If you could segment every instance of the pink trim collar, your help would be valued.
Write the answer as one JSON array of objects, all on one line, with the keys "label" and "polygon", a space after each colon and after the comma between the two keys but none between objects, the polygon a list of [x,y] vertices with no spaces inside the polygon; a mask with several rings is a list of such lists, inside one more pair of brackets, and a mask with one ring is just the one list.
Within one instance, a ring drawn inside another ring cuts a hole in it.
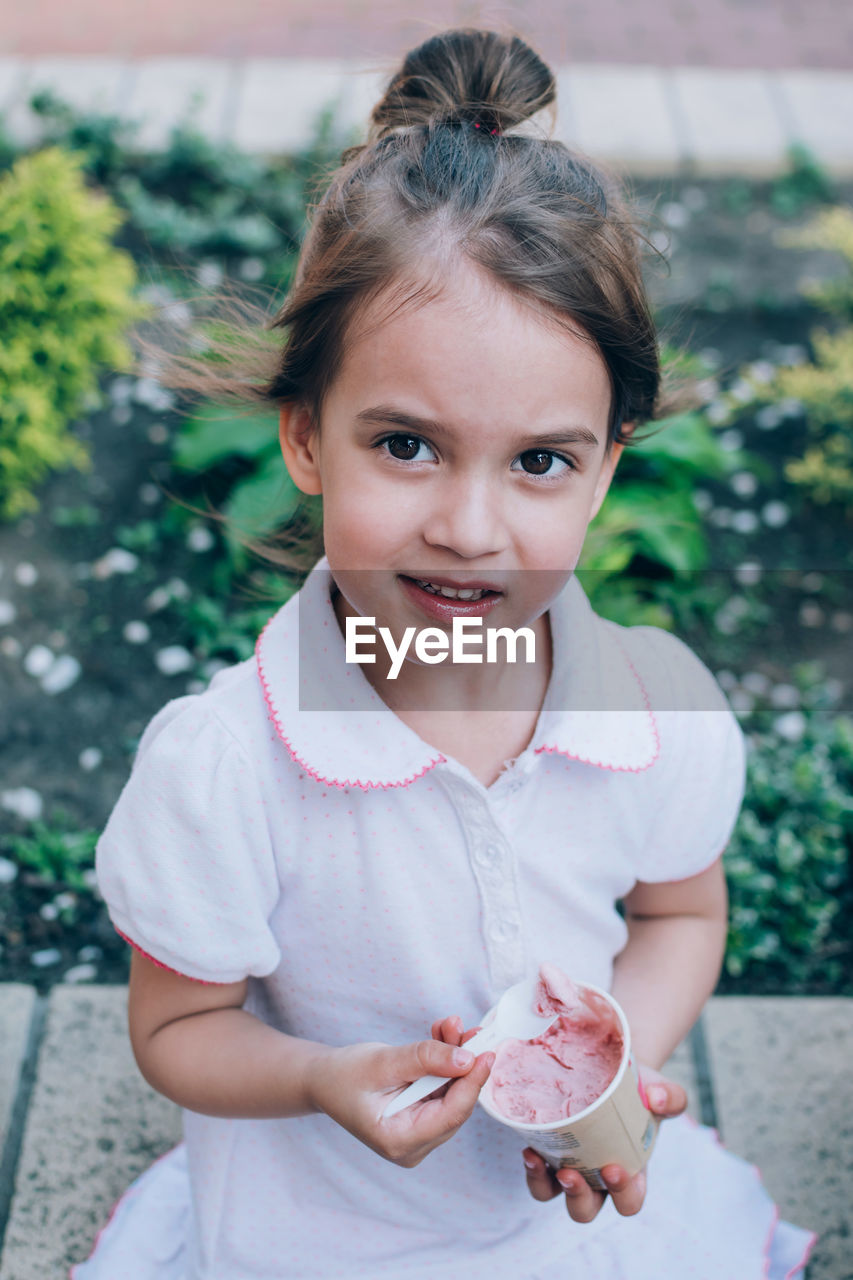
[{"label": "pink trim collar", "polygon": [[[331,573],[324,559],[312,571],[302,589],[270,619],[259,636],[256,647],[257,670],[270,721],[294,763],[315,780],[329,786],[367,790],[409,786],[437,766],[449,763],[442,753],[423,740],[384,704],[358,667],[345,663],[344,646],[330,597]],[[595,616],[578,581],[573,577],[549,609],[556,669],[529,749],[536,755],[556,753],[575,762],[617,772],[640,772],[654,764],[660,753],[659,733],[647,689],[620,639],[625,630]],[[300,696],[308,690],[312,709],[303,707]]]}]

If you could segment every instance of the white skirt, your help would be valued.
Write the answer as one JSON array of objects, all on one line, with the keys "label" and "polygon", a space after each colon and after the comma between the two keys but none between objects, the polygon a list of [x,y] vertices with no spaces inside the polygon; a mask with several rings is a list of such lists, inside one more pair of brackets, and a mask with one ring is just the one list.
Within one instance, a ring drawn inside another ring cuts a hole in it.
[{"label": "white skirt", "polygon": [[[685,1116],[663,1123],[649,1170],[647,1195],[641,1213],[629,1218],[621,1217],[608,1200],[598,1216],[610,1215],[585,1241],[578,1231],[573,1234],[573,1248],[559,1264],[535,1268],[527,1278],[516,1274],[517,1280],[565,1280],[569,1260],[571,1273],[587,1280],[766,1280],[802,1280],[805,1265],[817,1237],[813,1232],[784,1222],[763,1185],[758,1169],[724,1149],[715,1132]],[[71,1267],[69,1280],[199,1280],[187,1272],[191,1206],[185,1147],[182,1143],[141,1174],[115,1206],[87,1261]],[[458,1266],[446,1280],[466,1274],[463,1245]],[[250,1277],[214,1274],[208,1280],[250,1280]],[[330,1258],[330,1280],[340,1275]],[[299,1280],[297,1276],[282,1274],[281,1280]],[[413,1273],[407,1268],[400,1280]]]}]

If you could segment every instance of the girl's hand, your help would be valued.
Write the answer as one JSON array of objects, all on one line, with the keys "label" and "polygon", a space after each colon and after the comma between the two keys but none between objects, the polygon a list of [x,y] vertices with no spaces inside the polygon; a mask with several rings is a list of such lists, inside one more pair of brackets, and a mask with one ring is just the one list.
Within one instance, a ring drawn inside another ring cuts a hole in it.
[{"label": "girl's hand", "polygon": [[[441,1036],[399,1047],[376,1044],[361,1044],[327,1051],[315,1065],[309,1090],[316,1106],[375,1152],[392,1162],[408,1169],[417,1165],[436,1147],[447,1141],[469,1117],[494,1060],[494,1053],[485,1053],[476,1058],[460,1048],[461,1022],[451,1019],[434,1025],[433,1031],[458,1022],[460,1036],[445,1041]],[[388,1119],[383,1119],[383,1112],[391,1098],[411,1082],[428,1074],[448,1077],[448,1085]]]},{"label": "girl's hand", "polygon": [[[646,1169],[631,1177],[617,1164],[603,1166],[601,1173],[608,1187],[608,1193],[593,1190],[578,1172],[565,1168],[555,1172],[538,1153],[526,1147],[523,1156],[530,1193],[536,1200],[547,1201],[560,1194],[565,1194],[567,1211],[572,1219],[580,1223],[590,1222],[596,1217],[609,1193],[617,1212],[630,1217],[641,1209],[646,1193]],[[639,1075],[647,1095],[649,1108],[655,1115],[665,1118],[677,1116],[685,1110],[688,1096],[682,1087],[649,1067],[638,1066]]]}]

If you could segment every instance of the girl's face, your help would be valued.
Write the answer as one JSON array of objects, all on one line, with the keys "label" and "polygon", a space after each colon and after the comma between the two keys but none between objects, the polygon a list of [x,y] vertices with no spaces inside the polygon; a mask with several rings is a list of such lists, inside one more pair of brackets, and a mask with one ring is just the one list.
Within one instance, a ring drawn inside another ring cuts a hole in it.
[{"label": "girl's face", "polygon": [[[377,309],[368,313],[349,340],[342,367],[325,400],[320,428],[313,431],[306,411],[293,406],[282,411],[281,444],[291,477],[306,492],[323,494],[325,546],[332,574],[352,613],[375,617],[396,634],[406,626],[450,625],[453,616],[488,616],[488,625],[520,627],[541,616],[577,564],[587,527],[604,499],[621,449],[605,449],[611,392],[607,368],[594,346],[544,318],[491,282],[473,266],[460,266],[435,300],[404,308],[385,320]],[[454,600],[440,594],[440,589],[474,591],[474,598]]]}]

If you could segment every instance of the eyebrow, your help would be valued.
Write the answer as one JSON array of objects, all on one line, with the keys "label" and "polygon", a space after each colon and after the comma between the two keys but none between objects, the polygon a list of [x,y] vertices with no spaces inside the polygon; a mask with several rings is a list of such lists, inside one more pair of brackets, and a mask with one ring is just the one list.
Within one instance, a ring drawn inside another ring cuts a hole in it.
[{"label": "eyebrow", "polygon": [[[385,405],[378,405],[360,411],[356,416],[357,421],[383,424],[418,433],[428,433],[440,438],[449,436],[453,433],[438,420],[422,417]],[[563,445],[581,445],[595,449],[599,443],[599,438],[587,425],[573,425],[555,430],[545,430],[530,435],[521,442],[528,448],[545,443]]]}]

